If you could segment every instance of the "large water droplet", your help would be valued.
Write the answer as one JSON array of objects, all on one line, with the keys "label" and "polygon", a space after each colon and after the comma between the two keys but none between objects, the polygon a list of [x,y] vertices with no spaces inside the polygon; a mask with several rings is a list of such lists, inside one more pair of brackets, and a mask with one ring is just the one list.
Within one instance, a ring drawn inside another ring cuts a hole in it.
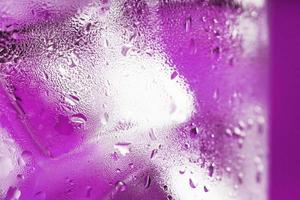
[{"label": "large water droplet", "polygon": [[21,191],[16,187],[12,187],[12,186],[8,189],[5,200],[19,200],[19,199],[21,196]]},{"label": "large water droplet", "polygon": [[124,156],[130,153],[131,149],[131,143],[125,142],[119,142],[121,143],[116,143],[114,146],[115,149],[119,151],[120,154]]},{"label": "large water droplet", "polygon": [[13,169],[13,167],[14,167],[11,159],[7,157],[1,156],[0,157],[0,179],[5,178],[6,178]]}]

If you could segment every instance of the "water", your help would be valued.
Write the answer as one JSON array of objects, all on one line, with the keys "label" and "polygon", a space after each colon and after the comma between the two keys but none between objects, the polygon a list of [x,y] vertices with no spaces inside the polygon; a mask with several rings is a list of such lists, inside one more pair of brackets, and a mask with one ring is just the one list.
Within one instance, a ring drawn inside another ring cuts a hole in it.
[{"label": "water", "polygon": [[268,70],[267,62],[268,42],[266,9],[264,1],[238,1],[230,0],[218,1],[208,0],[200,1],[114,0],[65,1],[23,0],[22,5],[16,0],[7,1],[0,1],[0,199],[96,199],[159,199],[193,200],[204,199],[244,200],[249,199],[267,200],[268,164],[267,150],[268,128]]}]

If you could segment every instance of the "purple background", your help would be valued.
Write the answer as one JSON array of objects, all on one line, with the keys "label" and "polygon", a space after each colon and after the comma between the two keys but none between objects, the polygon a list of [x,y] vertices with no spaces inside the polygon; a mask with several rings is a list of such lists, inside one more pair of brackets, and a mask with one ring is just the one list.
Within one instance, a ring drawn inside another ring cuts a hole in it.
[{"label": "purple background", "polygon": [[270,190],[271,196],[271,200],[300,200],[300,137],[299,133],[300,108],[298,105],[300,102],[300,61],[299,63],[300,56],[300,1],[294,0],[269,0],[270,14],[270,25],[272,70],[271,111],[271,151],[272,155],[271,166],[271,185]]}]

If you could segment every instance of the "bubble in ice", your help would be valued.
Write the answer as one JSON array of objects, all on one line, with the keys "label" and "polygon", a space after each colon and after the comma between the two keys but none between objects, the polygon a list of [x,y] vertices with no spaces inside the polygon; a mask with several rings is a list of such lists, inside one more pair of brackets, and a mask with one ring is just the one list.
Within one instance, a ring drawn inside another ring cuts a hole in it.
[{"label": "bubble in ice", "polygon": [[131,152],[131,143],[125,142],[118,142],[120,143],[116,143],[114,146],[115,149],[119,151],[118,152],[122,155],[125,156]]}]

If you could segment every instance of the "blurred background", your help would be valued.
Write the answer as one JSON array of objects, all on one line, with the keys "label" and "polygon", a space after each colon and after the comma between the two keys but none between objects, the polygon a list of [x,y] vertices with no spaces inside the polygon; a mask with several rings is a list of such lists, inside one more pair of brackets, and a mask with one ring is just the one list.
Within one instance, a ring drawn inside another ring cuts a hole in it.
[{"label": "blurred background", "polygon": [[272,108],[271,119],[271,139],[270,143],[272,156],[270,178],[271,176],[270,187],[271,200],[280,200],[284,199],[291,200],[295,200],[300,199],[300,154],[299,150],[300,140],[299,128],[300,112],[300,92],[300,63],[299,59],[300,45],[300,1],[296,0],[288,0],[284,1],[278,0],[269,0],[270,20],[271,51],[272,57],[271,61],[272,69],[272,77],[271,104]]}]

